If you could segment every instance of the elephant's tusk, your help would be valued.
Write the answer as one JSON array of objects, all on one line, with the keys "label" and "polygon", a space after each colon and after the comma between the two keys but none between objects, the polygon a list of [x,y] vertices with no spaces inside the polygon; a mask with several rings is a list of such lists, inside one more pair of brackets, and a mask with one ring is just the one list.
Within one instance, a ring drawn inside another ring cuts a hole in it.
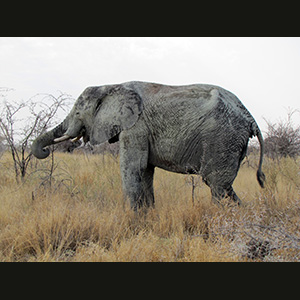
[{"label": "elephant's tusk", "polygon": [[67,140],[71,138],[69,135],[62,135],[64,136],[54,139],[55,144],[56,143],[61,142]]},{"label": "elephant's tusk", "polygon": [[78,137],[71,139],[71,142],[75,142],[81,139],[82,135],[79,135]]}]

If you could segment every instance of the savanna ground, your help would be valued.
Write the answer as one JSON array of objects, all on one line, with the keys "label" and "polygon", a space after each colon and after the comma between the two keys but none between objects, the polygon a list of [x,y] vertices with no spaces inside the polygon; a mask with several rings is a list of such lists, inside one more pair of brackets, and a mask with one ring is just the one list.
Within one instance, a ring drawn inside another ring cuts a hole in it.
[{"label": "savanna ground", "polygon": [[17,185],[10,153],[5,153],[0,159],[0,261],[152,261],[195,261],[199,262],[222,261],[299,261],[300,257],[300,178],[299,161],[287,158],[276,161],[265,159],[263,169],[267,177],[266,189],[261,189],[256,180],[256,166],[259,157],[251,156],[245,160],[234,183],[234,188],[243,202],[243,206],[227,205],[226,200],[222,206],[217,206],[211,203],[210,191],[198,176],[180,175],[156,169],[155,178],[155,187],[156,207],[146,212],[134,213],[123,200],[118,159],[108,154],[104,155],[65,154],[54,152],[54,162],[51,155],[45,160],[32,159],[25,180]]}]

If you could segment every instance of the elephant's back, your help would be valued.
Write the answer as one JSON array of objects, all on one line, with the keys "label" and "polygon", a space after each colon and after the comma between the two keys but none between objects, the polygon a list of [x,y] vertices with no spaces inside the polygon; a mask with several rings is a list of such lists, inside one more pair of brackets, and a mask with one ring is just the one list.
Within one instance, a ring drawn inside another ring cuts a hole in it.
[{"label": "elephant's back", "polygon": [[133,89],[140,95],[144,102],[153,101],[158,99],[175,100],[179,98],[182,99],[198,98],[199,99],[207,99],[211,90],[216,89],[220,89],[220,87],[212,85],[204,84],[179,85],[167,85],[155,83],[147,82],[134,81],[123,84]]},{"label": "elephant's back", "polygon": [[153,103],[150,102],[160,102],[164,101],[169,103],[176,102],[186,102],[190,101],[196,103],[204,103],[208,101],[214,102],[218,99],[223,101],[226,106],[240,114],[246,110],[246,109],[239,99],[232,93],[225,89],[217,85],[205,84],[177,85],[168,85],[148,82],[133,81],[122,84],[132,89],[138,93],[145,105]]},{"label": "elephant's back", "polygon": [[[212,118],[217,121],[215,125],[220,126],[226,123],[227,127],[232,125],[240,129],[242,126],[246,127],[250,135],[255,135],[258,128],[254,119],[247,109],[235,94],[219,86],[208,84],[174,85],[167,85],[148,82],[133,81],[124,84],[136,91],[140,96],[143,102],[145,110],[151,114],[160,114],[160,118],[171,120],[173,115],[175,123],[180,123],[180,117],[185,123],[188,119],[192,122],[199,120],[206,116],[210,119]],[[214,123],[209,120],[208,125]]]}]

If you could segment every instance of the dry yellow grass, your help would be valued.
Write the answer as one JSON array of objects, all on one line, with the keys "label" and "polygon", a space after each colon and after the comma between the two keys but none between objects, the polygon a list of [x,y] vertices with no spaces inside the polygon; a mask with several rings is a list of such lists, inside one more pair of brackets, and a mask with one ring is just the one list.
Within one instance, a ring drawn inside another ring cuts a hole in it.
[{"label": "dry yellow grass", "polygon": [[[290,261],[299,260],[300,255],[299,216],[300,208],[299,197],[300,179],[298,162],[290,159],[284,159],[279,162],[265,161],[264,168],[268,180],[265,190],[261,189],[256,181],[255,170],[244,163],[233,186],[243,202],[242,208],[229,205],[219,206],[211,204],[210,191],[198,177],[194,175],[195,193],[192,200],[191,177],[172,173],[157,169],[155,176],[155,186],[156,208],[144,213],[135,214],[123,200],[118,160],[108,155],[98,155],[90,156],[55,153],[54,172],[50,177],[51,156],[45,161],[33,160],[27,177],[24,183],[17,185],[15,180],[10,156],[7,152],[0,160],[1,165],[0,182],[0,261],[237,261]],[[250,165],[257,161],[256,158],[250,157]]]}]

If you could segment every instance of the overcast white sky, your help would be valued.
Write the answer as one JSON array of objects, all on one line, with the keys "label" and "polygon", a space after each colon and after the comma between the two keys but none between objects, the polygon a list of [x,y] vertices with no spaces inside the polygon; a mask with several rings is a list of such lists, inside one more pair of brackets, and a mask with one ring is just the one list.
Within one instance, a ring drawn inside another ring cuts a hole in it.
[{"label": "overcast white sky", "polygon": [[[0,87],[12,88],[15,90],[7,95],[9,99],[28,99],[38,93],[50,93],[56,95],[61,91],[70,94],[76,99],[87,86],[110,84],[136,80],[178,85],[197,83],[205,83],[219,85],[236,94],[253,115],[262,129],[266,129],[264,118],[275,122],[280,118],[284,119],[286,115],[286,108],[300,109],[300,94],[298,90],[300,83],[300,38],[236,38],[206,38],[188,37],[184,38],[176,37],[169,38],[161,37],[130,37],[126,38],[76,37],[22,37],[0,38]],[[294,121],[300,124],[300,113]]]}]

